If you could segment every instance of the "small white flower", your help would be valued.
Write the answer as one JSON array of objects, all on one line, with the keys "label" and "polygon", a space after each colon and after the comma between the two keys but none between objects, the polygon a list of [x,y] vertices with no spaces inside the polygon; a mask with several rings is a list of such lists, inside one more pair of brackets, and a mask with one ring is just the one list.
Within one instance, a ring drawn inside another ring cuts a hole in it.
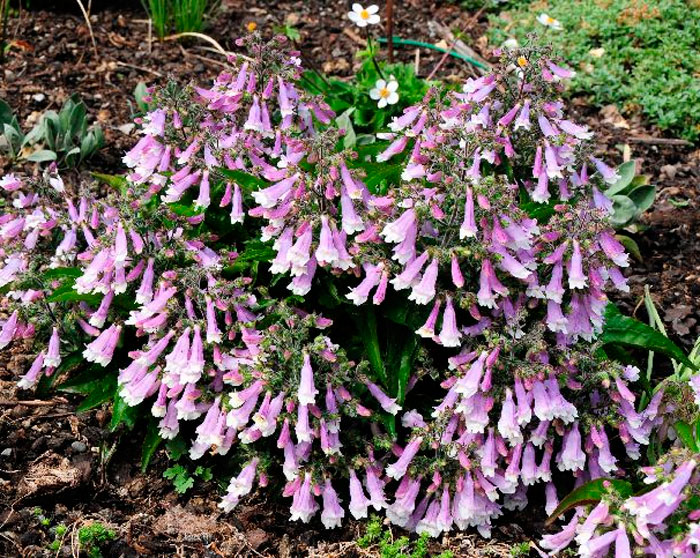
[{"label": "small white flower", "polygon": [[537,18],[538,22],[545,26],[550,27],[555,30],[562,30],[562,23],[545,13],[541,13]]},{"label": "small white flower", "polygon": [[371,5],[366,8],[362,7],[359,3],[354,3],[352,6],[352,11],[348,13],[349,19],[354,22],[357,26],[362,28],[368,25],[379,24],[380,18],[377,13],[379,9],[377,5]]},{"label": "small white flower", "polygon": [[388,82],[382,79],[377,81],[374,88],[370,90],[369,95],[374,100],[378,100],[378,108],[384,108],[387,104],[392,105],[397,103],[399,99],[399,95],[397,91],[399,85],[393,75],[391,75]]},{"label": "small white flower", "polygon": [[504,48],[510,50],[517,49],[519,46],[517,39],[513,38],[509,38],[502,44],[502,48]]}]

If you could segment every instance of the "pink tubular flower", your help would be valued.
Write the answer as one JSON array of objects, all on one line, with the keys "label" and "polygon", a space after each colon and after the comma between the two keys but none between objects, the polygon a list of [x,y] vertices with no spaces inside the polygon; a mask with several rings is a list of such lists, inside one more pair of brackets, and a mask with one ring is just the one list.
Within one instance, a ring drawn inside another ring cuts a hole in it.
[{"label": "pink tubular flower", "polygon": [[103,366],[107,366],[111,361],[119,339],[121,331],[121,326],[113,325],[101,333],[99,337],[89,344],[83,352],[83,356],[90,362],[94,362]]},{"label": "pink tubular flower", "polygon": [[43,350],[36,357],[27,373],[18,381],[17,385],[19,389],[29,389],[35,385],[39,380],[40,373],[44,367],[44,360],[45,354]]},{"label": "pink tubular flower", "polygon": [[0,349],[5,347],[14,339],[15,333],[17,329],[18,317],[18,311],[15,310],[5,322],[0,330]]},{"label": "pink tubular flower", "polygon": [[438,317],[440,313],[440,308],[442,304],[438,298],[434,304],[429,316],[425,323],[418,329],[416,331],[417,334],[428,339],[432,339],[435,335],[435,325],[437,322]]},{"label": "pink tubular flower", "polygon": [[365,494],[361,483],[353,469],[349,469],[350,483],[350,499],[349,510],[352,516],[356,519],[366,518],[370,501]]},{"label": "pink tubular flower", "polygon": [[61,364],[60,347],[60,342],[58,329],[54,326],[49,343],[46,355],[44,359],[44,366],[49,367],[57,367]]},{"label": "pink tubular flower", "polygon": [[371,382],[367,382],[367,387],[371,394],[379,402],[381,407],[388,413],[395,416],[400,409],[401,411],[401,406],[396,403],[396,398],[391,398],[384,393],[377,385]]},{"label": "pink tubular flower", "polygon": [[591,156],[589,158],[591,162],[593,162],[597,170],[600,174],[605,182],[609,184],[614,184],[620,180],[620,176],[618,172],[607,165],[601,160]]},{"label": "pink tubular flower", "polygon": [[568,272],[569,278],[568,280],[570,289],[582,289],[586,287],[588,283],[588,279],[583,272],[582,263],[582,257],[579,242],[574,239],[573,246],[573,252],[569,261]]},{"label": "pink tubular flower", "polygon": [[321,521],[326,529],[331,529],[340,526],[345,513],[341,506],[336,492],[331,485],[330,479],[326,479],[325,482],[322,495],[323,501],[323,510],[321,514]]},{"label": "pink tubular flower", "polygon": [[383,267],[380,263],[379,265],[365,264],[364,269],[366,274],[364,280],[356,287],[350,290],[346,297],[358,306],[365,302],[374,288],[379,284],[382,279],[382,273]]},{"label": "pink tubular flower", "polygon": [[387,242],[394,243],[400,243],[405,239],[408,232],[416,224],[416,216],[413,209],[408,209],[396,220],[384,226],[381,232],[381,234]]},{"label": "pink tubular flower", "polygon": [[423,438],[419,436],[414,438],[407,444],[398,460],[386,468],[386,475],[392,478],[398,479],[404,476],[410,463],[418,452],[420,448]]},{"label": "pink tubular flower", "polygon": [[408,299],[414,301],[418,304],[427,304],[434,298],[436,290],[435,290],[438,272],[438,260],[434,258],[433,259],[426,269],[420,282],[413,287]]},{"label": "pink tubular flower", "polygon": [[440,343],[446,347],[456,347],[460,346],[461,333],[459,331],[456,320],[455,311],[450,297],[447,297],[445,310],[443,316],[442,328],[438,337]]},{"label": "pink tubular flower", "polygon": [[314,384],[313,371],[311,365],[310,357],[308,353],[304,353],[304,362],[301,371],[298,392],[298,400],[300,405],[315,405],[315,396],[319,393]]},{"label": "pink tubular flower", "polygon": [[305,472],[303,481],[298,487],[293,496],[293,501],[290,510],[290,521],[300,520],[305,523],[309,522],[311,518],[315,515],[319,508],[314,498],[312,491],[312,478],[310,473]]},{"label": "pink tubular flower", "polygon": [[477,227],[475,219],[473,194],[471,186],[467,186],[466,199],[465,197],[464,219],[459,232],[460,239],[468,238],[476,236],[477,231]]}]

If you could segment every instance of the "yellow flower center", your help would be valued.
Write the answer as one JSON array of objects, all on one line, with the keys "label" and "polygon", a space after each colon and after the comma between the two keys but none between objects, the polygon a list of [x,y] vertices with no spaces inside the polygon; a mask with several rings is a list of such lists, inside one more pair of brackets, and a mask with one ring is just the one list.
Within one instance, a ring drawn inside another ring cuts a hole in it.
[{"label": "yellow flower center", "polygon": [[380,89],[379,94],[381,98],[388,98],[391,92],[385,87],[385,88]]},{"label": "yellow flower center", "polygon": [[248,31],[251,32],[255,31],[257,28],[257,23],[253,21],[251,21],[246,26]]},{"label": "yellow flower center", "polygon": [[368,11],[365,9],[363,9],[360,13],[360,17],[364,20],[365,20],[369,19],[370,15]]},{"label": "yellow flower center", "polygon": [[555,22],[555,19],[550,16],[547,16],[546,22],[551,25],[552,24]]},{"label": "yellow flower center", "polygon": [[520,56],[519,58],[518,56],[517,62],[520,67],[523,68],[528,65],[528,62],[526,58],[522,56]]}]

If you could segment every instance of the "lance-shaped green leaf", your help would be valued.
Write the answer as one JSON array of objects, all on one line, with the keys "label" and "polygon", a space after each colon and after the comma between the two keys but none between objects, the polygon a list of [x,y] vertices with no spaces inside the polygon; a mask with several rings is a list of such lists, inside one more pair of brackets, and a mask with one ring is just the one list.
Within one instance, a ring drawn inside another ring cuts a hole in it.
[{"label": "lance-shaped green leaf", "polygon": [[631,483],[618,479],[607,479],[599,478],[584,484],[574,490],[565,497],[547,519],[545,523],[546,526],[551,526],[556,519],[563,514],[573,508],[580,506],[592,504],[597,504],[605,494],[614,491],[623,497],[628,497],[632,495],[633,489]]},{"label": "lance-shaped green leaf", "polygon": [[637,347],[663,354],[694,369],[698,369],[688,358],[680,347],[663,334],[651,327],[633,318],[622,315],[614,304],[608,304],[605,313],[605,323],[603,331],[599,339],[604,344],[619,344]]}]

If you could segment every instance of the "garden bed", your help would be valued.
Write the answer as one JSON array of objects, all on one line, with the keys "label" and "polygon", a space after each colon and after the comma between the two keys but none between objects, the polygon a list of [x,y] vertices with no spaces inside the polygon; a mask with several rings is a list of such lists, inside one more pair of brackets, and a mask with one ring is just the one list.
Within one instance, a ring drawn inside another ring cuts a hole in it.
[{"label": "garden bed", "polygon": [[[261,497],[225,516],[215,507],[219,499],[213,486],[198,482],[185,498],[173,493],[171,482],[162,478],[168,460],[158,452],[146,474],[139,471],[141,432],[124,431],[116,435],[108,431],[108,410],[74,413],[79,399],[66,395],[20,404],[29,394],[18,392],[14,384],[29,363],[19,349],[8,362],[0,359],[0,556],[70,556],[70,534],[95,521],[115,529],[115,539],[105,546],[104,558],[140,556],[374,556],[350,543],[364,532],[356,522],[346,522],[344,528],[326,532],[316,519],[310,526],[287,522],[285,506]],[[129,102],[135,103],[131,93],[139,82],[160,83],[169,78],[206,84],[222,70],[222,58],[194,43],[147,43],[147,29],[142,12],[106,9],[91,17],[99,58],[91,54],[88,30],[79,16],[48,12],[26,12],[11,26],[23,45],[11,52],[0,83],[0,96],[12,106],[22,123],[30,122],[43,110],[59,107],[70,94],[78,91],[105,132],[106,146],[95,159],[92,169],[112,175],[122,171],[121,155],[136,142]],[[666,138],[639,119],[623,119],[612,107],[599,112],[578,100],[573,109],[596,133],[597,151],[610,162],[621,163],[625,149],[659,189],[656,204],[642,219],[643,229],[635,235],[643,257],[629,272],[631,293],[617,299],[622,308],[642,319],[646,315],[636,307],[647,283],[671,336],[688,349],[700,334],[700,207],[700,152],[694,145]],[[278,2],[272,14],[267,1],[250,2],[229,2],[207,32],[229,50],[251,20],[262,30],[291,20],[300,31],[303,50],[310,63],[331,75],[348,77],[358,64],[349,55],[358,45],[346,17],[347,3],[335,1]],[[453,3],[411,1],[397,6],[395,34],[435,44],[440,39],[430,32],[432,21],[440,21],[453,29],[470,24],[463,30],[478,53],[488,59],[489,49],[483,37],[487,22],[486,15],[464,13]],[[507,556],[512,545],[525,541],[540,528],[526,515],[509,515],[495,530],[491,543],[474,534],[451,535],[440,543],[431,543],[431,551],[452,550],[456,556]],[[469,68],[450,58],[436,74],[445,80],[465,76]],[[418,63],[419,75],[427,76],[442,56],[422,49]],[[59,524],[67,528],[63,553],[48,550]],[[396,47],[397,57],[406,62],[416,61],[414,48]]]}]

